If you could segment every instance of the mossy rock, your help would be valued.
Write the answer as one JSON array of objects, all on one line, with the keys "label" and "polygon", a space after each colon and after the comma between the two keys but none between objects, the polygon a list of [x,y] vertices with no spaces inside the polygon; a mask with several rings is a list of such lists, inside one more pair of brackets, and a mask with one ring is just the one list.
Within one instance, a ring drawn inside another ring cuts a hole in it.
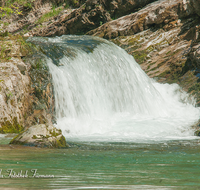
[{"label": "mossy rock", "polygon": [[69,147],[67,143],[66,142],[65,138],[62,134],[62,131],[52,126],[48,126],[44,124],[40,124],[38,125],[34,125],[22,132],[11,140],[10,144],[14,144],[23,145],[40,147],[57,148],[65,148]]}]

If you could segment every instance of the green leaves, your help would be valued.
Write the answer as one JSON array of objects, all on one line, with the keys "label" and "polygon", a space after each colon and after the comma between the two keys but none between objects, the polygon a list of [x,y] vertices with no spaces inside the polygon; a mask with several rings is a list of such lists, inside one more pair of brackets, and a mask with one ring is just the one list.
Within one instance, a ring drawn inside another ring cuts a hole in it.
[{"label": "green leaves", "polygon": [[19,7],[17,7],[13,5],[9,6],[11,7],[0,7],[0,16],[1,18],[5,16],[8,16],[14,13],[14,14],[18,14],[18,15],[22,14],[22,11],[19,11]]}]

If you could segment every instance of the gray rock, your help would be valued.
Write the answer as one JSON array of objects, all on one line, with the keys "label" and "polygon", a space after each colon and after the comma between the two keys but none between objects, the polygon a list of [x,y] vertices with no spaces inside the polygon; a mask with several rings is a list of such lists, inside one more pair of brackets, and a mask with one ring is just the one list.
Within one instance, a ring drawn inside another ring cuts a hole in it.
[{"label": "gray rock", "polygon": [[40,125],[35,125],[22,132],[14,138],[11,140],[10,144],[16,144],[34,146],[40,147],[59,148],[64,148],[69,146],[67,145],[64,137],[61,130],[57,129],[53,126],[48,126],[44,124],[38,124]]}]

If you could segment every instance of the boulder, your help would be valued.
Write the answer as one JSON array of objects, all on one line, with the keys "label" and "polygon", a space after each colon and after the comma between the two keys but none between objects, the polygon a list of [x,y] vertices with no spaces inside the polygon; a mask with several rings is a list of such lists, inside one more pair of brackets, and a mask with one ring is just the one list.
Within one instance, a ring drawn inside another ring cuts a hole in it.
[{"label": "boulder", "polygon": [[11,140],[10,144],[17,144],[24,145],[41,147],[58,148],[64,148],[69,146],[66,143],[64,136],[62,135],[62,131],[55,128],[56,127],[46,125],[44,124],[40,124],[38,125],[34,125],[22,132]]}]

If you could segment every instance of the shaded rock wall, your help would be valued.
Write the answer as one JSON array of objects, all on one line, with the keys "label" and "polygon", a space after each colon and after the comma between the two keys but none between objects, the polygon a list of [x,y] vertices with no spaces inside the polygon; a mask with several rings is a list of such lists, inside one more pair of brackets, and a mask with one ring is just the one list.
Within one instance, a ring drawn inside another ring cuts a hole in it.
[{"label": "shaded rock wall", "polygon": [[53,122],[55,122],[54,113],[54,97],[53,88],[51,80],[52,80],[50,73],[43,56],[37,53],[32,53],[34,54],[29,57],[28,57],[23,61],[30,66],[29,67],[28,73],[30,78],[30,84],[31,88],[29,96],[32,102],[31,113],[28,118],[26,126],[30,126],[38,124],[41,124],[52,125]]}]

